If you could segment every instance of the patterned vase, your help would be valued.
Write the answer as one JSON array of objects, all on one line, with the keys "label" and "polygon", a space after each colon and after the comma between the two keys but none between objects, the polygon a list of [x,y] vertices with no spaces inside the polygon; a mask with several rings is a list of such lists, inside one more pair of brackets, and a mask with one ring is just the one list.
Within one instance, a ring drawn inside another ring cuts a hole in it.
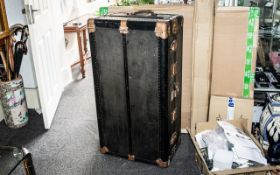
[{"label": "patterned vase", "polygon": [[24,90],[23,80],[21,76],[20,76],[16,79],[11,81],[5,82],[0,82],[0,98],[3,109],[4,115],[4,119],[7,126],[11,128],[19,128],[27,124],[28,120],[28,114],[27,107]]},{"label": "patterned vase", "polygon": [[277,143],[280,143],[280,98],[279,94],[270,93],[272,94],[267,94],[269,102],[265,108],[261,116],[260,121],[260,128],[261,134],[260,141],[262,145],[265,150],[268,150],[269,146],[273,145]]},{"label": "patterned vase", "polygon": [[268,98],[269,102],[266,107],[261,116],[260,121],[260,126],[261,134],[260,141],[263,147],[267,152],[267,159],[270,164],[275,165],[280,164],[280,95],[271,93],[270,95],[268,92]]}]

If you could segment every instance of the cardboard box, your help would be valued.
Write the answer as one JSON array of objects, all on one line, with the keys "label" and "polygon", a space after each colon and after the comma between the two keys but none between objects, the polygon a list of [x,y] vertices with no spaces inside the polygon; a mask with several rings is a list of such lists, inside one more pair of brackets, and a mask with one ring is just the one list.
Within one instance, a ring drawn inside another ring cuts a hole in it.
[{"label": "cardboard box", "polygon": [[192,64],[192,78],[193,76],[192,85],[191,118],[191,132],[194,132],[195,124],[198,122],[202,122],[207,121],[209,103],[211,67],[212,47],[213,28],[214,16],[214,10],[215,0],[196,0],[195,5],[193,33],[193,41]]},{"label": "cardboard box", "polygon": [[[250,8],[248,7],[217,7],[215,18],[214,33],[213,53],[212,72],[211,95],[226,96],[239,97],[243,98],[244,81],[246,60],[246,56],[248,29],[248,24]],[[255,20],[254,28],[253,41],[253,46],[252,50],[253,54],[251,65],[251,76],[255,71],[256,57],[258,41],[258,20]],[[248,97],[251,98],[253,97],[254,89],[254,85],[252,80],[249,87],[249,93]],[[251,77],[251,80],[255,78]]]},{"label": "cardboard box", "polygon": [[210,103],[209,116],[208,121],[214,121],[222,119],[227,120],[239,119],[242,118],[247,119],[247,130],[251,132],[252,123],[254,100],[252,99],[233,98],[229,97],[215,96],[211,96]]},{"label": "cardboard box", "polygon": [[156,13],[160,13],[177,14],[184,16],[183,45],[183,51],[182,84],[182,98],[181,119],[181,124],[182,128],[190,128],[190,124],[191,118],[190,114],[191,112],[191,102],[192,68],[192,46],[193,38],[192,40],[193,32],[192,34],[193,28],[193,24],[194,6],[188,5],[143,5],[139,6],[109,6],[109,13],[125,12],[130,13],[141,10],[151,10]]},{"label": "cardboard box", "polygon": [[[269,166],[271,165],[263,166],[259,166],[247,168],[242,168],[225,170],[212,172],[210,171],[203,157],[197,142],[196,141],[194,135],[190,134],[191,139],[194,145],[196,151],[195,155],[198,166],[200,168],[203,175],[225,175],[238,174],[242,175],[249,174],[255,175],[259,174],[266,175],[266,173],[272,170],[274,170],[277,168],[274,166]],[[262,147],[261,146],[258,142],[250,133],[246,128],[246,123],[248,122],[244,119],[241,120],[234,120],[230,121],[230,123],[242,130],[252,139],[259,148],[263,151]],[[201,132],[208,129],[213,129],[217,127],[217,122],[204,122],[200,123],[196,123],[196,129],[194,134]]]}]

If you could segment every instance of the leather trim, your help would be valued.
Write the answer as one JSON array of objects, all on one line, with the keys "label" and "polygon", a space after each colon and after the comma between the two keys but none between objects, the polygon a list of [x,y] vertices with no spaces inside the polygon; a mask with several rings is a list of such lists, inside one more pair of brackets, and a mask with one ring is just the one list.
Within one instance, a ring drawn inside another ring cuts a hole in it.
[{"label": "leather trim", "polygon": [[160,138],[160,146],[161,160],[166,161],[168,160],[169,152],[169,145],[168,124],[169,121],[168,116],[168,66],[168,40],[166,39],[160,39],[159,37],[159,56],[158,61],[159,69],[158,73],[159,85],[159,95],[160,93],[159,100],[159,126],[160,132],[159,130]]},{"label": "leather trim", "polygon": [[133,21],[129,20],[131,21],[127,21],[127,27],[131,30],[140,30],[153,31],[155,28],[156,24],[155,22],[139,21]]},{"label": "leather trim", "polygon": [[[178,146],[178,142],[180,137],[181,119],[180,120],[181,112],[180,108],[181,104],[181,95],[180,91],[181,83],[181,58],[177,57],[182,54],[181,53],[182,49],[181,48],[182,33],[181,26],[182,18],[179,16],[170,21],[169,26],[171,26],[171,31],[168,39],[169,44],[169,52],[168,56],[169,64],[169,74],[169,81],[170,87],[169,92],[171,105],[170,103],[169,108],[169,113],[170,119],[168,136],[169,138],[169,148],[168,152],[169,156],[169,159],[171,159],[175,153],[176,149],[177,149],[174,145]],[[178,134],[173,134],[176,133]]]},{"label": "leather trim", "polygon": [[119,29],[120,25],[120,21],[118,20],[111,20],[99,19],[95,19],[94,23],[95,25],[95,27],[105,28],[118,29]]},{"label": "leather trim", "polygon": [[91,32],[93,33],[89,33],[90,48],[91,52],[92,62],[94,77],[94,86],[96,98],[95,96],[96,104],[96,106],[98,123],[99,133],[100,143],[101,147],[104,146],[104,136],[103,125],[103,121],[101,105],[101,99],[100,80],[100,75],[96,57],[96,47],[95,32]]}]

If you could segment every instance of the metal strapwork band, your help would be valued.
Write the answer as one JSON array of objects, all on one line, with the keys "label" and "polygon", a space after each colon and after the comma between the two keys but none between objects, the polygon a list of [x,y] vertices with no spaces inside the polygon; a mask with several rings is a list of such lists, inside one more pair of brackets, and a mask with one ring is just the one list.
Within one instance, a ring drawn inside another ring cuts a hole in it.
[{"label": "metal strapwork band", "polygon": [[[129,155],[133,155],[132,152],[132,140],[131,123],[131,116],[130,101],[129,84],[128,66],[127,49],[127,38],[126,34],[123,33],[122,36],[123,52],[124,70],[125,85],[126,89],[125,88],[126,96],[126,103],[127,109],[128,133],[129,152]],[[127,158],[132,158],[131,156]]]}]

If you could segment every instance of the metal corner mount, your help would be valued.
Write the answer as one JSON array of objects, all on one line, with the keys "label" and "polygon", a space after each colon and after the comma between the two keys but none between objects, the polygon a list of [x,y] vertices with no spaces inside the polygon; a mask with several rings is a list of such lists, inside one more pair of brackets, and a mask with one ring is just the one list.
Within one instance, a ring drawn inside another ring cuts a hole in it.
[{"label": "metal corner mount", "polygon": [[120,23],[119,32],[122,34],[127,34],[128,32],[127,21],[125,20],[121,20]]},{"label": "metal corner mount", "polygon": [[88,21],[88,29],[89,33],[91,33],[95,32],[95,30],[94,19],[92,18],[91,17]]},{"label": "metal corner mount", "polygon": [[105,154],[109,152],[109,149],[105,146],[104,146],[100,148],[100,152],[103,154]]},{"label": "metal corner mount", "polygon": [[162,168],[167,168],[169,166],[169,162],[171,161],[167,161],[165,162],[161,160],[163,159],[158,159],[155,161],[158,166]]},{"label": "metal corner mount", "polygon": [[160,38],[165,39],[169,38],[168,37],[168,23],[159,21],[159,22],[156,23],[155,31],[155,35]]},{"label": "metal corner mount", "polygon": [[128,154],[128,160],[134,161],[135,160],[135,156],[130,154]]}]

